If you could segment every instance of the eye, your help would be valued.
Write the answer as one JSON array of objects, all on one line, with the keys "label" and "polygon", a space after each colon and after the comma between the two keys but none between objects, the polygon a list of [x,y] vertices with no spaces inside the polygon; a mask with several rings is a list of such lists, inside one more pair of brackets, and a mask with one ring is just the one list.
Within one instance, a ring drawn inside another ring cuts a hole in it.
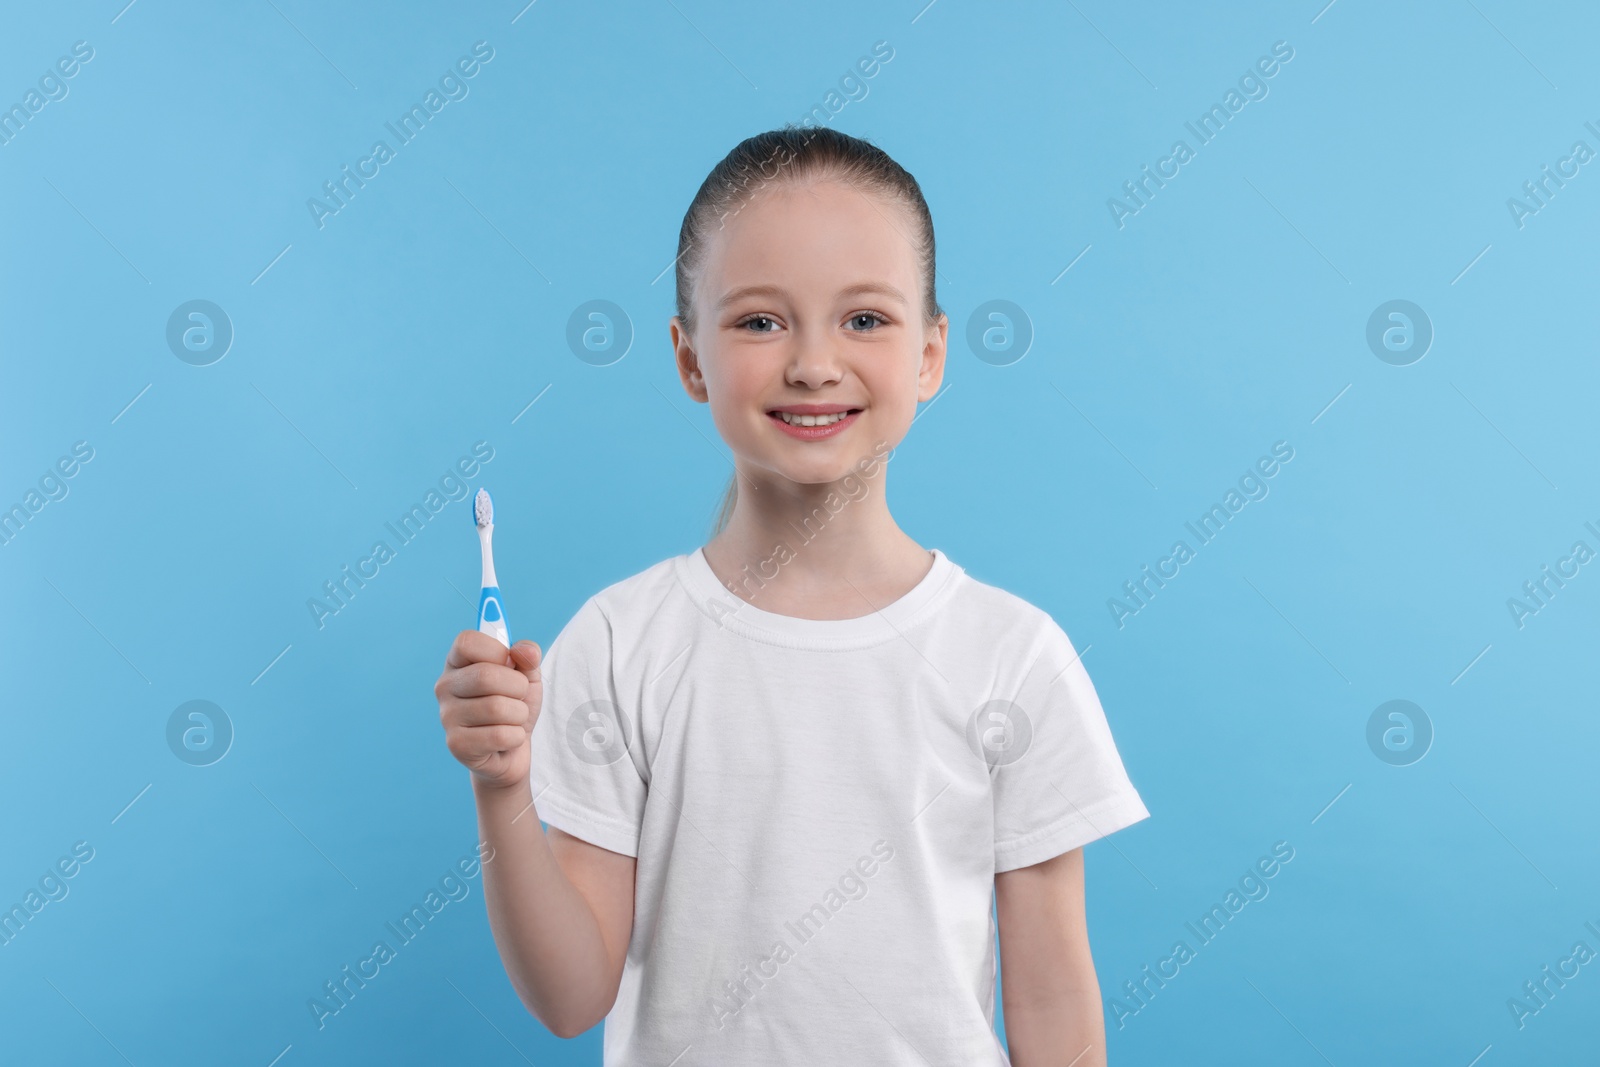
[{"label": "eye", "polygon": [[772,328],[776,325],[773,319],[765,315],[755,314],[739,321],[735,328],[752,327],[748,332],[772,332]]},{"label": "eye", "polygon": [[879,325],[886,325],[888,320],[876,312],[864,311],[853,314],[848,321],[852,324],[859,326],[865,325],[864,329],[854,330],[851,332],[871,332]]}]

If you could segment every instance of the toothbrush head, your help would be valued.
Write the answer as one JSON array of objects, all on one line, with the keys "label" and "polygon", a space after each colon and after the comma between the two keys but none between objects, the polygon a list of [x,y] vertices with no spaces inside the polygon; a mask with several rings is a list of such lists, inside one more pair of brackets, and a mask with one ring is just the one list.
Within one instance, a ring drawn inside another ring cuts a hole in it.
[{"label": "toothbrush head", "polygon": [[493,507],[490,495],[486,489],[480,487],[474,499],[474,512],[475,524],[480,528],[492,525],[493,517]]}]

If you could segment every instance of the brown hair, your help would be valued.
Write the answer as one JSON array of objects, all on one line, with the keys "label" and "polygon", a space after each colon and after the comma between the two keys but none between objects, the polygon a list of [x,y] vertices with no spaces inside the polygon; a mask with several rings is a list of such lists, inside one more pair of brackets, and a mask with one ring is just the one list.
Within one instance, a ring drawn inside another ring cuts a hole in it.
[{"label": "brown hair", "polygon": [[[825,127],[804,127],[792,125],[752,136],[739,143],[712,169],[692,201],[681,225],[676,266],[676,311],[685,328],[693,333],[693,284],[701,265],[711,223],[720,227],[770,182],[828,178],[874,191],[907,207],[919,232],[912,235],[923,277],[922,305],[925,321],[931,323],[943,314],[936,297],[935,240],[931,213],[916,179],[879,148],[868,141]],[[712,537],[725,528],[737,500],[737,473],[729,481],[712,530]]]}]

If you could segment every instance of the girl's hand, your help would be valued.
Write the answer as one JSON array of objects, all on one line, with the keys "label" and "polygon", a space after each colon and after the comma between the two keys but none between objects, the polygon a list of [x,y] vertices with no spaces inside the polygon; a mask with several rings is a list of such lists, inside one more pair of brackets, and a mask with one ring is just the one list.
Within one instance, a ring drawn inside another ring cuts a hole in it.
[{"label": "girl's hand", "polygon": [[537,644],[528,640],[517,641],[509,651],[493,637],[475,630],[463,630],[456,637],[447,656],[445,669],[434,686],[449,751],[471,771],[476,782],[494,788],[526,787],[530,764],[529,738],[541,708],[542,686],[540,671],[542,652]]}]

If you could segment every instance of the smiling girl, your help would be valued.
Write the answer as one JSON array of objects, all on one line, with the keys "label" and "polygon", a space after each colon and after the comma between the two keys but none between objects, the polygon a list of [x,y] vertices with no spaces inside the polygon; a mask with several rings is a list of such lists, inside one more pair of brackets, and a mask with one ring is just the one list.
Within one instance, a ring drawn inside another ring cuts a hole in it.
[{"label": "smiling girl", "polygon": [[[923,548],[892,519],[885,494],[890,453],[944,377],[948,322],[936,299],[932,218],[916,180],[874,145],[832,130],[787,128],[746,139],[711,171],[681,226],[672,340],[680,380],[735,455],[735,471],[711,540],[594,594],[543,655],[531,640],[506,648],[474,629],[457,635],[436,688],[448,749],[471,770],[482,838],[495,852],[483,876],[490,922],[508,974],[527,1008],[558,1036],[573,1037],[603,1020],[605,1065],[1104,1065],[1104,1019],[1085,923],[1082,846],[1149,816],[1124,769],[1094,688],[1066,634],[1043,609],[972,577],[938,549]],[[997,913],[1009,1060],[994,1031],[995,931]]]}]

